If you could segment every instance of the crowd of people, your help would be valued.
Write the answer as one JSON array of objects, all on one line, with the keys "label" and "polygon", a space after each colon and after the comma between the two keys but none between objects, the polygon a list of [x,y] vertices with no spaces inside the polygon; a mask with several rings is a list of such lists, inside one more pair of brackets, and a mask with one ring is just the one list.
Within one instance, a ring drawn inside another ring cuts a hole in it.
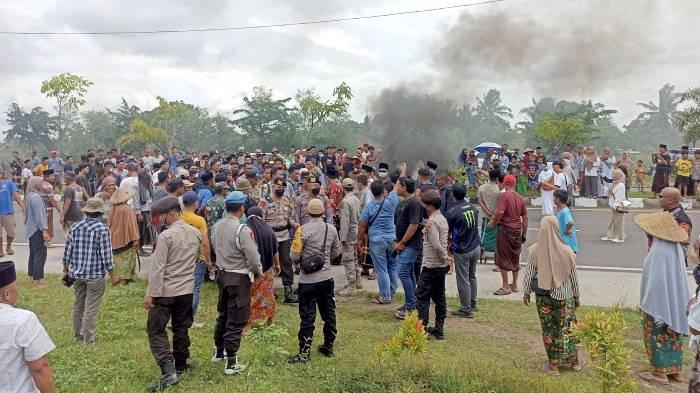
[{"label": "crowd of people", "polygon": [[[470,320],[478,313],[476,265],[487,250],[493,252],[502,283],[495,296],[521,292],[526,305],[534,292],[548,359],[543,371],[558,376],[560,366],[577,371],[583,369],[570,329],[581,301],[575,263],[579,249],[571,203],[574,194],[608,198],[611,212],[607,241],[624,242],[625,197],[634,163],[625,155],[618,161],[607,148],[599,158],[592,147],[553,148],[548,156],[538,149],[488,151],[476,169],[477,156],[467,148],[458,159],[469,175],[465,185],[455,181],[432,160],[411,169],[407,163],[385,163],[376,149],[366,143],[353,153],[336,147],[293,149],[286,156],[277,149],[247,153],[242,147],[235,152],[183,153],[173,146],[166,157],[157,148],[135,155],[129,152],[90,150],[74,165],[72,157],[59,158],[55,151],[42,161],[35,153],[24,162],[15,151],[8,171],[0,170],[0,222],[7,232],[6,253],[13,254],[14,222],[13,200],[22,208],[29,247],[28,275],[32,286],[43,289],[45,259],[54,234],[52,213],[57,210],[66,235],[63,284],[74,287],[73,330],[76,341],[96,345],[96,325],[107,276],[113,285],[125,286],[135,279],[142,258],[150,257],[144,306],[148,311],[146,331],[153,356],[162,374],[149,388],[154,392],[176,384],[191,367],[188,329],[206,324],[196,319],[203,282],[214,281],[218,288],[217,316],[214,327],[212,362],[223,362],[225,375],[238,375],[246,366],[238,357],[241,341],[257,320],[272,325],[275,315],[274,279],[279,275],[283,288],[282,303],[297,304],[299,313],[298,350],[288,363],[310,362],[317,311],[323,322],[323,340],[316,350],[323,356],[332,357],[337,334],[335,297],[355,296],[365,280],[376,280],[380,292],[370,302],[380,305],[391,305],[401,284],[405,301],[390,311],[400,320],[415,311],[432,339],[445,340],[446,277],[454,272],[460,303],[450,314]],[[693,225],[681,206],[686,150],[674,162],[661,146],[656,162],[653,190],[658,193],[663,213],[637,216],[637,223],[648,234],[650,251],[645,260],[641,304],[645,320],[645,341],[652,369],[639,377],[661,383],[681,379],[682,345],[675,345],[696,326],[684,318],[689,294],[682,278]],[[25,356],[12,355],[12,367],[21,368],[14,391],[53,391],[53,380],[46,355],[55,347],[32,312],[11,308],[17,297],[16,275],[12,262],[0,266],[0,311],[11,323],[2,326],[4,337],[15,337],[17,332],[35,331],[34,338],[19,345]],[[521,289],[519,285],[520,257],[528,229],[528,214],[523,197],[529,189],[537,189],[542,199],[542,219],[537,241],[530,246]],[[346,282],[335,283],[331,265],[343,265]],[[668,187],[671,162],[676,165],[679,188]],[[470,187],[478,187],[476,204],[468,196]],[[171,344],[165,330],[170,322],[173,337]],[[430,305],[434,304],[435,320],[430,323]],[[488,182],[480,183],[481,173],[488,173]]]}]

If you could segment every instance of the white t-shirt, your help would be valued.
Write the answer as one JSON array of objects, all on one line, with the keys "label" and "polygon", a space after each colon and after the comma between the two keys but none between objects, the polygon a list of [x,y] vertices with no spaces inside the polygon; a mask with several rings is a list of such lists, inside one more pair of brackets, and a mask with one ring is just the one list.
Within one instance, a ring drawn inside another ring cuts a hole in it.
[{"label": "white t-shirt", "polygon": [[26,363],[38,360],[53,350],[55,346],[35,314],[28,310],[18,309],[6,304],[0,304],[0,392],[38,392]]},{"label": "white t-shirt", "polygon": [[22,171],[22,177],[25,183],[29,178],[33,176],[31,169],[25,168],[23,168]]},{"label": "white t-shirt", "polygon": [[554,176],[554,184],[562,190],[567,191],[568,182],[566,174],[562,173],[555,173]]},{"label": "white t-shirt", "polygon": [[155,157],[151,156],[146,157],[145,155],[143,158],[142,156],[142,160],[144,164],[145,168],[150,169],[148,170],[152,169],[152,166],[155,161]]},{"label": "white t-shirt", "polygon": [[[554,190],[547,191],[541,189],[542,213],[543,216],[548,215],[554,215]],[[559,176],[552,170],[546,170],[541,172],[538,178],[538,183],[548,182],[547,181],[554,176],[554,184],[556,185],[561,176]]]},{"label": "white t-shirt", "polygon": [[159,185],[158,176],[158,175],[163,171],[159,170],[154,173],[153,173],[152,177],[152,181],[153,185]]},{"label": "white t-shirt", "polygon": [[135,201],[136,198],[140,198],[139,195],[139,182],[137,177],[125,177],[121,182],[119,188],[123,188],[130,189],[134,190],[134,196],[126,203],[131,207],[137,210],[137,214],[141,210],[140,201]]},{"label": "white t-shirt", "polygon": [[610,156],[607,160],[603,161],[601,161],[601,172],[602,176],[608,179],[612,179],[612,171],[615,165],[616,161],[615,157],[614,156]]},{"label": "white t-shirt", "polygon": [[600,158],[596,156],[596,160],[594,161],[591,169],[586,168],[584,169],[585,175],[586,176],[598,176],[598,168],[600,167],[601,163]]}]

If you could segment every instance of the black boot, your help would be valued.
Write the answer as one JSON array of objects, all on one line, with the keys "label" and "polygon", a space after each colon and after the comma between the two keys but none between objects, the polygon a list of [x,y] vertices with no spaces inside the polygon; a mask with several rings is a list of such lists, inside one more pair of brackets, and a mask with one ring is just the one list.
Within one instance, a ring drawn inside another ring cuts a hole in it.
[{"label": "black boot", "polygon": [[300,350],[298,354],[294,356],[287,359],[288,364],[304,363],[308,363],[310,360],[310,354],[312,343],[312,338],[303,338],[304,343],[302,345],[300,342]]},{"label": "black boot", "polygon": [[[239,363],[237,353],[234,353],[233,356],[228,356],[226,359],[226,366],[224,371],[225,375],[237,375],[245,370],[246,366]],[[227,354],[230,352],[226,350]]]},{"label": "black boot", "polygon": [[334,357],[333,344],[325,343],[324,344],[318,347],[318,352],[322,354],[323,356],[328,357]]},{"label": "black boot", "polygon": [[444,321],[436,321],[435,326],[435,327],[430,328],[430,326],[427,330],[427,332],[431,335],[437,340],[444,340],[444,330],[443,332]]},{"label": "black boot", "polygon": [[186,361],[182,361],[180,362],[176,360],[175,363],[176,371],[178,375],[179,376],[184,373],[195,369],[195,363],[189,363]]},{"label": "black boot", "polygon": [[298,303],[298,296],[295,295],[291,285],[286,285],[288,286],[284,286],[284,303],[287,304],[291,304]]},{"label": "black boot", "polygon": [[174,361],[169,361],[160,365],[161,371],[161,375],[158,380],[152,383],[148,388],[149,392],[156,392],[164,390],[171,386],[179,383],[179,379],[177,373]]}]

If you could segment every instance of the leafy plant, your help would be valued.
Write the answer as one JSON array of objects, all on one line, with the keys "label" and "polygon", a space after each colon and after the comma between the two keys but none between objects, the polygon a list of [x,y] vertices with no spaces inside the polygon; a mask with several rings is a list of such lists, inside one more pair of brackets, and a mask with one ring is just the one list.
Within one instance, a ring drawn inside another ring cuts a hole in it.
[{"label": "leafy plant", "polygon": [[573,326],[572,331],[583,347],[588,351],[591,362],[595,365],[595,369],[601,380],[604,393],[618,392],[623,393],[637,392],[637,388],[630,374],[630,367],[626,364],[631,352],[621,335],[626,328],[621,309],[617,308],[608,313],[601,311],[589,311],[585,316],[584,320],[577,325]]},{"label": "leafy plant", "polygon": [[80,76],[69,73],[65,73],[55,76],[48,80],[42,82],[40,91],[48,97],[56,100],[58,113],[57,122],[58,137],[59,141],[63,141],[64,135],[64,130],[62,122],[65,112],[76,111],[86,103],[85,96],[88,92],[88,88],[94,84],[94,83]]},{"label": "leafy plant", "polygon": [[394,358],[398,358],[404,353],[408,353],[412,355],[420,354],[425,352],[427,345],[427,334],[421,320],[419,319],[416,310],[407,314],[406,318],[397,332],[392,338],[387,341],[378,343],[376,349],[380,363],[384,362],[390,354]]},{"label": "leafy plant", "polygon": [[252,346],[247,353],[252,355],[247,364],[243,373],[245,381],[245,393],[253,392],[255,386],[259,386],[259,382],[264,379],[264,374],[265,366],[272,366],[281,359],[290,354],[281,345],[289,334],[286,328],[275,324],[271,325],[261,323],[254,325],[247,337],[246,342]]}]

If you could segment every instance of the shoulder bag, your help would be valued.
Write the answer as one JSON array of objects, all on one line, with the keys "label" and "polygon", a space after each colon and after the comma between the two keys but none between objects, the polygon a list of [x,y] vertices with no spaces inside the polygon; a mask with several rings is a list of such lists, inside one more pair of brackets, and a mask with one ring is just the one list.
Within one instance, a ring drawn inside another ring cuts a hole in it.
[{"label": "shoulder bag", "polygon": [[328,237],[328,224],[324,222],[325,228],[324,239],[320,254],[312,256],[308,258],[302,258],[300,262],[301,268],[304,274],[311,274],[320,271],[324,266],[326,261],[325,257],[327,237]]}]

